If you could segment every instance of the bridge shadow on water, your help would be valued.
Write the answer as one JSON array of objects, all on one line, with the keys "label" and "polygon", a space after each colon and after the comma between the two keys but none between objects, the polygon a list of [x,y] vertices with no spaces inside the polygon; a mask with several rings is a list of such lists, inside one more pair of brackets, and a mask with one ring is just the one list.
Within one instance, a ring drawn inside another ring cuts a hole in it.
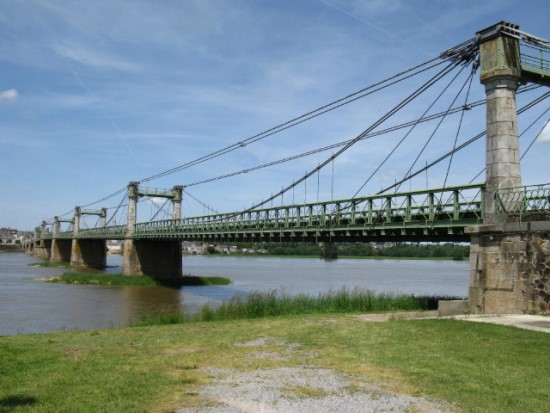
[{"label": "bridge shadow on water", "polygon": [[230,299],[235,296],[243,296],[249,293],[247,291],[242,289],[238,289],[230,286],[218,286],[206,285],[204,286],[190,286],[182,287],[181,291],[185,293],[191,294],[195,296],[205,298],[214,301],[226,301]]},{"label": "bridge shadow on water", "polygon": [[186,294],[191,294],[197,297],[200,297],[216,301],[225,301],[230,299],[235,296],[242,296],[248,294],[249,291],[233,287],[229,284],[223,285],[218,285],[208,284],[202,281],[201,277],[185,276],[181,279],[167,280],[157,280],[158,286],[165,290]]}]

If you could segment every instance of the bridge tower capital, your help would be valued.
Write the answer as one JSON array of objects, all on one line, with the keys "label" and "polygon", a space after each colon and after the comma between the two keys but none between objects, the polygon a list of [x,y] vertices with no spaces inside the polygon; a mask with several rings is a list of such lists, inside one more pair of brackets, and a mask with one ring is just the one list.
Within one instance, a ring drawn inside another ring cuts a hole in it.
[{"label": "bridge tower capital", "polygon": [[82,214],[81,213],[81,208],[78,206],[76,206],[74,211],[73,226],[73,235],[75,238],[79,236],[78,235],[80,228],[80,219]]},{"label": "bridge tower capital", "polygon": [[104,228],[107,224],[107,208],[102,208],[99,216],[100,218],[100,227]]},{"label": "bridge tower capital", "polygon": [[58,237],[57,236],[60,230],[60,224],[59,217],[57,216],[55,216],[53,221],[52,234],[52,235],[54,239]]},{"label": "bridge tower capital", "polygon": [[128,205],[127,219],[127,223],[126,238],[131,238],[133,234],[137,218],[137,204],[139,196],[139,182],[133,181],[128,184],[127,191],[127,195],[129,200]]},{"label": "bridge tower capital", "polygon": [[173,206],[173,219],[178,220],[182,219],[181,218],[181,212],[182,200],[183,186],[179,185],[173,187],[173,196],[172,200]]},{"label": "bridge tower capital", "polygon": [[40,228],[40,239],[41,245],[44,245],[44,238],[46,237],[47,227],[47,223],[44,219],[41,223]]}]

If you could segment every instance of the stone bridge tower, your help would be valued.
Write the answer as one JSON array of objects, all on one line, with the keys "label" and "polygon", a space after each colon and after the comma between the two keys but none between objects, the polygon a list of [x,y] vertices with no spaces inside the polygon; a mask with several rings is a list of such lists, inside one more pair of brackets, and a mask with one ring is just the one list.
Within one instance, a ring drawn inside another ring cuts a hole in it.
[{"label": "stone bridge tower", "polygon": [[473,313],[529,313],[548,310],[550,298],[550,222],[539,216],[529,217],[522,214],[522,206],[525,194],[521,179],[516,102],[516,91],[519,84],[526,81],[520,55],[519,26],[504,21],[477,33],[480,52],[481,81],[485,87],[487,100],[486,185],[484,212],[484,225],[467,229],[471,237],[469,296],[469,311]]}]

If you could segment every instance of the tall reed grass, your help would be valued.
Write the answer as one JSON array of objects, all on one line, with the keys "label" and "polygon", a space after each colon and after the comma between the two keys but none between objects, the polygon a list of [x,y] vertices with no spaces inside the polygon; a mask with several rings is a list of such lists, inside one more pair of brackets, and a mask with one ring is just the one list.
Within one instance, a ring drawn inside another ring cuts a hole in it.
[{"label": "tall reed grass", "polygon": [[220,303],[208,303],[202,306],[199,313],[183,315],[178,313],[173,315],[163,312],[155,316],[150,314],[145,315],[136,325],[166,324],[197,321],[217,321],[304,314],[359,313],[389,312],[396,311],[420,311],[437,309],[438,299],[454,299],[458,297],[418,296],[397,295],[384,293],[378,294],[371,291],[357,288],[351,290],[344,288],[339,290],[320,293],[316,296],[309,296],[305,294],[291,295],[281,290],[273,290],[266,292],[253,291],[243,296],[236,296],[228,301]]},{"label": "tall reed grass", "polygon": [[287,293],[276,290],[272,290],[268,292],[252,292],[244,296],[237,296],[226,302],[218,304],[204,304],[201,310],[201,321],[253,318],[272,316],[303,314],[353,313],[360,312],[380,312],[426,310],[434,308],[433,303],[437,306],[437,297],[419,297],[389,294],[376,294],[371,291],[357,288],[350,290],[345,288],[340,290],[320,293],[316,296],[310,296],[303,294],[292,296]]}]

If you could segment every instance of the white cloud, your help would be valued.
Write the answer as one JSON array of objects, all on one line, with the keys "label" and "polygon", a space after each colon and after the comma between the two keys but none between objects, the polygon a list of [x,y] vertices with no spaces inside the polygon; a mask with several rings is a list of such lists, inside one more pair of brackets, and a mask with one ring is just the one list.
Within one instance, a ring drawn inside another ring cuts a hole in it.
[{"label": "white cloud", "polygon": [[159,206],[163,205],[166,201],[166,199],[164,198],[156,197],[147,198],[149,199],[147,200],[152,204]]},{"label": "white cloud", "polygon": [[11,101],[16,100],[19,94],[17,90],[15,89],[10,89],[0,92],[0,101]]},{"label": "white cloud", "polygon": [[134,72],[138,67],[116,56],[90,49],[85,48],[83,45],[63,45],[57,44],[53,46],[54,51],[62,56],[78,63],[95,67],[102,69],[112,69],[127,72]]},{"label": "white cloud", "polygon": [[544,128],[541,132],[538,139],[539,142],[550,142],[550,120],[548,120]]}]

